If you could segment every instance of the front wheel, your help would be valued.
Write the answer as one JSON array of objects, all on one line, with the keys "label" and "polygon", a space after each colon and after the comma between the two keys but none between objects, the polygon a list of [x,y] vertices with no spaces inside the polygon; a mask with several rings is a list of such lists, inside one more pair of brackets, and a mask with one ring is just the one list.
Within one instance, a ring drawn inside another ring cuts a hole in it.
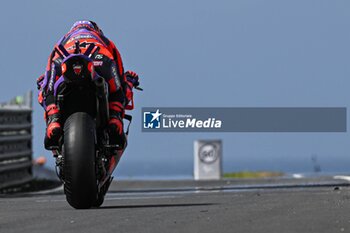
[{"label": "front wheel", "polygon": [[84,209],[92,207],[97,197],[97,182],[95,170],[95,123],[91,116],[83,112],[77,112],[68,117],[64,126],[64,165],[63,169],[64,173],[64,189],[68,203],[73,207],[79,209]]}]

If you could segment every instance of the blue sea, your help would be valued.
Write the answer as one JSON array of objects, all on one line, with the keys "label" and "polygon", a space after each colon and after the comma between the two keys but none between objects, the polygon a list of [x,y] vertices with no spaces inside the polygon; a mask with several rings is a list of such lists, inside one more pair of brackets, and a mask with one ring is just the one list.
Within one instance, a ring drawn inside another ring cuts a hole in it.
[{"label": "blue sea", "polygon": [[[243,171],[269,171],[282,172],[287,175],[294,174],[320,175],[331,174],[350,174],[350,158],[337,159],[331,158],[313,159],[311,155],[310,158],[300,159],[269,159],[251,160],[237,159],[232,161],[228,160],[224,160],[222,164],[222,172],[225,173]],[[141,162],[135,161],[126,161],[128,160],[120,162],[115,172],[115,176],[119,179],[193,179],[193,161],[180,161],[177,163],[173,163],[166,161],[145,161]]]}]

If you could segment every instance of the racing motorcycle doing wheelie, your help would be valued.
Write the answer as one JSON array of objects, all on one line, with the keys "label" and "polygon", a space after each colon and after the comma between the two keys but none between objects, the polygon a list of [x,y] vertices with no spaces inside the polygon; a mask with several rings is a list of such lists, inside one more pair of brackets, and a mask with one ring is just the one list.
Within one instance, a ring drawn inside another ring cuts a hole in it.
[{"label": "racing motorcycle doing wheelie", "polygon": [[[62,72],[64,80],[58,85],[56,92],[57,104],[62,116],[62,121],[64,133],[60,141],[60,146],[52,151],[56,158],[56,170],[58,176],[64,184],[64,190],[68,203],[73,207],[79,209],[98,207],[103,203],[105,195],[113,179],[112,174],[118,163],[120,158],[124,151],[125,146],[119,145],[110,145],[107,127],[109,117],[108,98],[108,87],[103,77],[93,75],[94,71],[93,61],[90,53],[94,45],[92,43],[84,54],[77,52],[74,54],[65,53],[66,56],[62,62]],[[131,120],[131,115],[125,115],[124,119],[129,121],[126,132],[127,137]],[[75,46],[79,49],[79,44]]]}]

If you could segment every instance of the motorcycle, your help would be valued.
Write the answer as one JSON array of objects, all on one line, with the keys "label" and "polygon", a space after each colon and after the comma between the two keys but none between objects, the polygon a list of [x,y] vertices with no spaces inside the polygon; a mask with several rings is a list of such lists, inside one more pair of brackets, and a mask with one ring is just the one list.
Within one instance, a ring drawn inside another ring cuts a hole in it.
[{"label": "motorcycle", "polygon": [[[55,83],[55,95],[57,99],[57,105],[62,115],[63,135],[60,141],[60,146],[52,150],[56,159],[56,171],[58,176],[64,185],[64,191],[66,199],[71,206],[77,209],[83,209],[101,206],[104,201],[105,195],[113,179],[112,174],[118,163],[126,145],[110,145],[107,130],[107,126],[109,118],[108,98],[108,87],[103,77],[93,77],[94,68],[91,51],[93,50],[95,44],[91,44],[84,54],[81,54],[79,50],[79,42],[77,42],[75,54],[70,54],[65,50],[63,46],[59,47],[64,58],[62,62],[62,75],[59,80]],[[126,135],[127,137],[132,117],[129,115],[125,115],[124,119],[128,120]]]}]

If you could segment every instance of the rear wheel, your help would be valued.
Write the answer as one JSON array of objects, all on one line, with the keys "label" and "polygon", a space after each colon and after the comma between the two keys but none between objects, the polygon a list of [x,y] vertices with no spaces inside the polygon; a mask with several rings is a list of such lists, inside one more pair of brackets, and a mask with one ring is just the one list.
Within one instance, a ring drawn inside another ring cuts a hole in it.
[{"label": "rear wheel", "polygon": [[73,207],[79,209],[84,209],[92,207],[97,197],[97,183],[95,169],[95,122],[88,113],[79,112],[73,114],[67,118],[64,127],[64,182],[65,180],[64,189],[68,203]]}]

